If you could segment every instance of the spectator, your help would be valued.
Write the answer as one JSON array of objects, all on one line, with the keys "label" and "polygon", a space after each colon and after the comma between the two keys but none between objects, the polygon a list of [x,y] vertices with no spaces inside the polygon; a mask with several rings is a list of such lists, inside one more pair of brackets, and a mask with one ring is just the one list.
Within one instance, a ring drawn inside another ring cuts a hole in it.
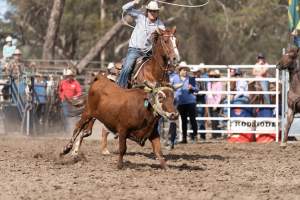
[{"label": "spectator", "polygon": [[[231,91],[237,91],[237,94],[233,95],[230,96],[231,105],[232,104],[247,104],[249,101],[249,94],[247,93],[248,89],[248,85],[247,81],[243,80],[239,80],[235,81],[231,81],[231,87]],[[230,72],[231,77],[240,78],[238,77],[243,77],[243,74],[240,69],[236,68],[238,69],[231,69]],[[229,108],[224,108],[223,112],[225,117],[227,117]],[[222,121],[224,122],[220,123],[219,128],[220,128],[226,127],[226,122]],[[227,98],[226,98],[223,103],[226,104],[228,103]],[[234,85],[232,85],[233,82]]]},{"label": "spectator", "polygon": [[[207,90],[210,91],[215,92],[207,95],[207,104],[211,104],[216,105],[220,104],[222,99],[222,94],[217,92],[221,92],[223,88],[223,86],[222,82],[218,81],[211,81],[213,82],[208,82],[207,86]],[[216,107],[210,107],[209,110],[210,116],[213,117],[219,117],[220,108]],[[210,78],[218,78],[222,75],[221,74],[219,70],[210,70],[209,74],[208,74]],[[218,120],[212,120],[212,129],[215,130],[220,130],[220,128],[218,126]],[[222,136],[221,135],[220,133],[219,133],[212,133],[212,138],[215,139]]]},{"label": "spectator", "polygon": [[25,67],[23,62],[22,59],[22,52],[18,49],[16,49],[13,54],[13,59],[6,64],[4,69],[7,75],[10,75],[16,79],[20,79],[23,73]]},{"label": "spectator", "polygon": [[[255,67],[253,70],[253,75],[257,78],[262,78],[267,77],[268,69],[267,67],[264,67],[264,65],[269,65],[266,61],[265,56],[261,53],[259,53],[257,57],[257,61],[255,65],[260,67]],[[260,81],[260,86],[261,84],[262,91],[269,91],[269,81]],[[270,104],[271,103],[269,94],[265,94],[263,95],[264,99],[264,103],[266,104]]]},{"label": "spectator", "polygon": [[[177,132],[177,125],[175,121],[169,121],[169,130],[168,135],[170,138],[170,142],[168,146],[167,147],[168,150],[170,150],[174,149],[175,143]],[[168,74],[169,72],[169,79],[171,84],[174,85],[174,78],[179,75],[173,71],[169,71]]]},{"label": "spectator", "polygon": [[[46,90],[46,83],[42,75],[40,74],[36,74],[36,79],[35,77],[34,83],[35,99],[34,99],[37,106],[36,110],[36,114],[39,125],[42,126],[43,125],[45,120],[44,119],[46,112],[46,105],[47,101]],[[43,127],[39,127],[41,128]]]},{"label": "spectator", "polygon": [[67,69],[63,71],[64,78],[59,84],[59,96],[62,103],[62,107],[65,118],[66,119],[65,124],[65,129],[67,133],[71,133],[72,131],[73,126],[75,125],[74,118],[70,117],[70,110],[68,100],[70,100],[81,95],[82,92],[81,87],[78,81],[74,79],[74,73],[71,69]]},{"label": "spectator", "polygon": [[[193,76],[196,80],[196,78],[208,78],[208,77],[207,73],[201,73],[204,72],[204,69],[200,67],[204,65],[202,62],[199,67],[195,67],[191,69],[192,74],[193,72]],[[206,99],[205,94],[196,94],[196,103],[202,105],[204,105],[206,101]],[[202,82],[196,81],[197,86],[199,89],[199,91],[207,91],[207,86],[206,82],[200,81]],[[202,117],[206,116],[205,115],[205,108],[203,107],[197,107],[196,105],[196,108],[197,116]],[[205,130],[205,121],[203,120],[199,120],[197,121],[198,129],[201,130]],[[206,133],[204,132],[202,133],[200,133],[200,139],[204,141],[206,140]]]},{"label": "spectator", "polygon": [[197,86],[192,84],[195,84],[195,80],[188,75],[189,68],[186,62],[181,62],[178,67],[179,74],[178,74],[173,77],[173,85],[182,84],[182,87],[176,90],[175,95],[175,103],[179,112],[181,116],[182,128],[182,139],[181,143],[187,143],[187,122],[188,124],[187,118],[189,117],[192,126],[193,132],[191,135],[191,139],[193,143],[195,142],[195,138],[197,134],[196,110],[196,97],[193,93],[198,91],[198,90]]},{"label": "spectator", "polygon": [[16,47],[13,43],[13,38],[11,36],[7,36],[5,40],[6,42],[6,43],[3,47],[3,60],[4,62],[8,62],[12,57],[16,49]]}]

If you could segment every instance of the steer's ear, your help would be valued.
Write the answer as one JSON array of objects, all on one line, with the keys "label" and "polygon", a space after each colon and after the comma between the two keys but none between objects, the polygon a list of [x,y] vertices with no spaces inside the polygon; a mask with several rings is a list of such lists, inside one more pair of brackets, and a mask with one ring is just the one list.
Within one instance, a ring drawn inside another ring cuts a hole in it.
[{"label": "steer's ear", "polygon": [[182,87],[183,85],[183,83],[179,83],[174,85],[173,84],[173,89],[176,90]]}]

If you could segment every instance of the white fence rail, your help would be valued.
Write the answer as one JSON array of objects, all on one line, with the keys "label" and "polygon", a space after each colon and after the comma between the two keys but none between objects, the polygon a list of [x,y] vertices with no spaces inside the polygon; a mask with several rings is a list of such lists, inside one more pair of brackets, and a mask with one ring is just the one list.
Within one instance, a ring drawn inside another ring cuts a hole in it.
[{"label": "white fence rail", "polygon": [[[265,134],[276,134],[276,140],[278,143],[279,137],[279,123],[284,120],[283,115],[281,120],[279,118],[279,92],[283,93],[282,98],[283,105],[285,104],[285,94],[286,90],[284,82],[280,81],[280,75],[278,70],[275,65],[264,65],[263,67],[269,68],[275,70],[275,77],[271,77],[257,78],[252,77],[238,78],[230,76],[230,69],[234,69],[239,68],[243,70],[256,68],[262,66],[256,65],[203,65],[205,66],[188,65],[191,67],[196,67],[205,69],[220,69],[226,73],[227,73],[225,77],[217,78],[197,78],[196,81],[200,82],[204,82],[221,81],[226,83],[227,89],[224,91],[219,92],[205,91],[200,91],[199,94],[217,94],[215,93],[223,94],[227,96],[227,104],[206,104],[202,105],[198,104],[197,107],[210,107],[233,108],[231,107],[240,108],[274,108],[275,117],[231,117],[231,109],[228,109],[227,116],[225,117],[197,117],[196,120],[224,120],[228,121],[226,130],[199,130],[198,128],[198,133],[204,133],[208,132],[213,133],[223,133],[227,134],[236,133],[242,133]],[[239,80],[252,81],[264,81],[275,82],[276,86],[276,91],[248,91],[247,94],[263,94],[276,95],[276,99],[275,104],[231,104],[230,95],[237,94],[237,91],[230,91],[230,82]],[[249,130],[249,128],[241,129],[237,129],[237,125],[233,123],[237,121],[246,122],[253,124]],[[273,126],[267,127],[260,127],[256,124],[260,122],[266,122],[264,123]],[[282,91],[279,91],[279,86],[280,82],[282,85]],[[282,116],[284,112],[284,105],[282,108]],[[191,133],[192,129],[187,132]],[[281,129],[283,130],[283,126]]]}]

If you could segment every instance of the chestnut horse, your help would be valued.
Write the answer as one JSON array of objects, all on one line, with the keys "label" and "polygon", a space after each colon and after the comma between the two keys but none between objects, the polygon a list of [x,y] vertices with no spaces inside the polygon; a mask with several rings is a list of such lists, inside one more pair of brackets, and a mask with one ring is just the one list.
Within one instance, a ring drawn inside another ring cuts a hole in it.
[{"label": "chestnut horse", "polygon": [[[171,71],[180,59],[178,48],[177,49],[178,44],[175,36],[176,30],[175,26],[174,28],[164,30],[158,29],[152,34],[152,55],[147,60],[142,63],[138,63],[136,67],[137,68],[136,72],[131,81],[131,85],[143,84],[144,81],[163,83],[164,82],[169,82],[168,71]],[[102,131],[102,136],[100,148],[101,148],[101,153],[105,155],[110,153],[107,147],[107,139],[109,132],[107,129],[103,128]]]},{"label": "chestnut horse", "polygon": [[287,119],[286,126],[285,124],[284,139],[282,145],[282,146],[286,146],[286,143],[288,138],[288,134],[295,115],[296,113],[300,113],[300,86],[299,88],[300,80],[300,68],[296,61],[297,61],[298,56],[299,48],[290,48],[281,58],[276,67],[280,70],[287,70],[289,73],[289,85],[288,98],[287,105],[288,103]]}]

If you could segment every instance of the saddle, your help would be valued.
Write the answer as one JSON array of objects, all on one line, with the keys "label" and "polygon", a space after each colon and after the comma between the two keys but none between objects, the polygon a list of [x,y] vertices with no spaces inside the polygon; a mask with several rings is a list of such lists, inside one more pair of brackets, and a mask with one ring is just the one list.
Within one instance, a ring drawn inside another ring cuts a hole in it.
[{"label": "saddle", "polygon": [[149,61],[149,57],[147,56],[141,56],[143,57],[139,57],[136,61],[134,65],[134,66],[131,76],[131,80],[133,81],[136,77],[144,64],[148,59]]}]

